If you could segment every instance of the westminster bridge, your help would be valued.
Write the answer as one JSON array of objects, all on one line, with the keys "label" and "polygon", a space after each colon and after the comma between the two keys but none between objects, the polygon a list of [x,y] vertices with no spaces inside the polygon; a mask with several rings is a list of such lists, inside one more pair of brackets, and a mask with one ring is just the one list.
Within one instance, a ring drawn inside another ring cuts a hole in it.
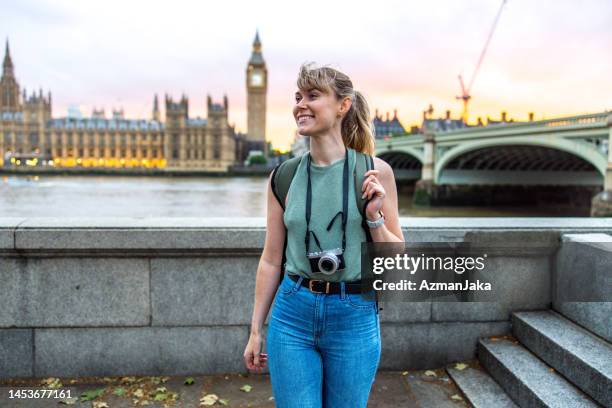
[{"label": "westminster bridge", "polygon": [[465,128],[457,130],[436,132],[426,130],[423,134],[400,136],[378,144],[376,154],[392,166],[399,182],[416,181],[415,203],[427,205],[434,202],[442,186],[556,186],[604,188],[592,201],[591,215],[612,215],[612,151],[608,148],[612,142],[612,112],[606,112],[536,121]]}]

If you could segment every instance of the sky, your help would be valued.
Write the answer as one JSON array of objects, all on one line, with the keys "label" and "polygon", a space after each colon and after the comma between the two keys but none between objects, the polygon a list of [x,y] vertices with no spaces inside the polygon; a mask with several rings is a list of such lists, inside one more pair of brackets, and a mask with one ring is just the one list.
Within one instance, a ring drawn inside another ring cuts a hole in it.
[{"label": "sky", "polygon": [[[129,118],[150,118],[154,94],[189,97],[190,117],[206,117],[206,95],[221,103],[224,93],[229,97],[229,119],[239,131],[246,132],[246,96],[245,73],[255,32],[258,28],[269,73],[267,124],[267,137],[275,147],[288,148],[297,129],[291,113],[297,72],[301,64],[310,61],[340,69],[351,77],[354,85],[381,114],[397,109],[399,120],[407,127],[420,124],[424,110],[432,103],[435,116],[443,116],[448,109],[457,119],[461,114],[460,88],[457,75],[461,73],[468,83],[502,0],[363,1],[313,0],[306,2],[273,1],[133,0],[3,0],[0,15],[0,34],[8,38],[19,84],[30,92],[42,88],[53,93],[53,117],[66,116],[69,106],[78,106],[86,117],[95,108],[104,108],[108,117],[112,109],[122,107]],[[498,119],[502,110],[511,118],[524,121],[532,111],[536,119],[612,110],[612,2],[608,0],[507,0],[483,63],[471,89],[470,119],[473,123],[478,117]]]}]

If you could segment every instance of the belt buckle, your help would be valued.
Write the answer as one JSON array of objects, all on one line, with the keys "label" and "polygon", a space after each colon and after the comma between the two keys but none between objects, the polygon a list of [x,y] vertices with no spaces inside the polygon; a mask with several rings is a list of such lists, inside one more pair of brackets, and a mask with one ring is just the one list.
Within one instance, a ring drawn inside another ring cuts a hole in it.
[{"label": "belt buckle", "polygon": [[[313,280],[311,279],[308,286],[309,290],[313,293],[324,294],[322,293],[328,294],[329,292],[329,287],[330,283],[329,281],[317,280]],[[326,283],[326,287],[324,292],[322,291],[317,291],[313,290],[313,282],[324,282]]]}]

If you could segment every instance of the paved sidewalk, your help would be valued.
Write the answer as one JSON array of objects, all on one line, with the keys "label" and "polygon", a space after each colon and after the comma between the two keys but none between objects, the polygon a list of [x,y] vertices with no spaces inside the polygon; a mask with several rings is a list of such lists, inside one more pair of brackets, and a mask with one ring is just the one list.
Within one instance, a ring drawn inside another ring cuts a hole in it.
[{"label": "paved sidewalk", "polygon": [[[225,375],[182,377],[131,377],[77,378],[12,380],[0,382],[0,408],[76,407],[100,408],[155,407],[197,408],[205,406],[271,408],[275,407],[268,374],[229,374]],[[461,408],[470,407],[443,368],[438,370],[401,372],[385,371],[378,372],[370,397],[369,408]],[[8,398],[18,390],[22,391],[51,388],[70,393],[72,400],[49,398]],[[48,381],[51,385],[41,385],[42,381]]]}]

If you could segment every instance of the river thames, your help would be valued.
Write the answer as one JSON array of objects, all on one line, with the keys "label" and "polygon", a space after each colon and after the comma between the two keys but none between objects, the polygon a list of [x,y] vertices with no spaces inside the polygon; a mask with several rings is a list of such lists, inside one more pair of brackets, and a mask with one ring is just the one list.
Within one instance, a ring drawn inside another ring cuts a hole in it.
[{"label": "river thames", "polygon": [[[265,217],[267,179],[263,177],[157,177],[111,176],[40,176],[4,175],[0,178],[0,217],[218,217]],[[458,216],[462,217],[495,216],[572,216],[577,214],[555,211],[549,207],[450,207],[416,208],[412,206],[412,196],[408,193],[399,193],[399,216]]]}]

